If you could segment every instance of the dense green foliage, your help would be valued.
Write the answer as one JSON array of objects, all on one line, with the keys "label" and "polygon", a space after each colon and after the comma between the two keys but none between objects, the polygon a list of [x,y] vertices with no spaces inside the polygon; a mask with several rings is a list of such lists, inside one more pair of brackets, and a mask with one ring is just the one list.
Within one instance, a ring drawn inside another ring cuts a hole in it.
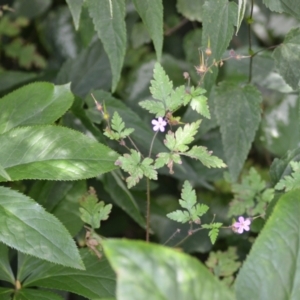
[{"label": "dense green foliage", "polygon": [[296,0],[28,0],[8,0],[0,5],[0,299],[28,300],[101,300],[168,299],[173,300],[298,299],[300,292],[299,225],[300,141],[300,7]]}]

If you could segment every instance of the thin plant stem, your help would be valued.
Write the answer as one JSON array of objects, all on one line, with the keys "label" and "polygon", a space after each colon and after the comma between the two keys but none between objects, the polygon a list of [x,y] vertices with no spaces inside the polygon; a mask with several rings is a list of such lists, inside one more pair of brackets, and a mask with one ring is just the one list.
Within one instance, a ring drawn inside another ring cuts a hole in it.
[{"label": "thin plant stem", "polygon": [[129,135],[128,137],[127,137],[133,146],[136,150],[136,151],[142,153],[140,151],[134,142],[130,137]]},{"label": "thin plant stem", "polygon": [[248,82],[250,83],[252,79],[252,74],[253,58],[252,41],[251,31],[251,27],[253,12],[254,0],[251,0],[251,4],[250,13],[248,24],[248,33],[249,53],[250,57],[249,68],[249,77]]},{"label": "thin plant stem", "polygon": [[180,229],[176,229],[176,231],[162,244],[165,245],[177,235],[180,231]]},{"label": "thin plant stem", "polygon": [[195,229],[191,231],[188,232],[190,233],[186,236],[174,246],[175,248],[179,246],[184,243],[187,239],[195,233],[201,230],[206,229],[201,227],[196,229]]},{"label": "thin plant stem", "polygon": [[149,153],[148,157],[151,157],[152,150],[154,142],[155,139],[158,133],[158,131],[156,131],[152,139],[149,151]]},{"label": "thin plant stem", "polygon": [[146,178],[146,182],[147,186],[146,189],[147,197],[147,201],[146,218],[146,242],[149,242],[150,230],[150,182],[149,178]]}]

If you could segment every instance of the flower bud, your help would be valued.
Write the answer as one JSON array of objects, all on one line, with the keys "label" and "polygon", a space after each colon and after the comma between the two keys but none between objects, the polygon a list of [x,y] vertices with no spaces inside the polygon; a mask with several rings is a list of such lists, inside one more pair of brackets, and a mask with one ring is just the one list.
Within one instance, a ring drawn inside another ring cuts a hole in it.
[{"label": "flower bud", "polygon": [[211,48],[206,48],[205,52],[206,56],[211,56],[212,53]]}]

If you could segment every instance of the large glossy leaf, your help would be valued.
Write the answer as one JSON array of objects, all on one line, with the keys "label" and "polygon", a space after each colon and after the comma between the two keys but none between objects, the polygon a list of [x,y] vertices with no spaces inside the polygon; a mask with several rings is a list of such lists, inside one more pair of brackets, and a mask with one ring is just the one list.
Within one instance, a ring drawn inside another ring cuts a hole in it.
[{"label": "large glossy leaf", "polygon": [[19,262],[19,269],[18,278],[20,281],[25,280],[22,286],[26,287],[39,286],[49,288],[69,291],[81,295],[90,299],[101,299],[105,297],[112,297],[115,293],[115,275],[108,262],[104,257],[99,260],[96,256],[91,254],[87,249],[82,249],[80,253],[83,259],[86,270],[82,271],[69,268],[62,267],[39,260],[25,255]]},{"label": "large glossy leaf", "polygon": [[84,181],[36,181],[32,187],[28,195],[40,204],[49,212],[50,212],[59,219],[68,230],[72,236],[75,236],[80,230],[83,226],[83,223],[80,218],[79,213],[79,199],[86,193],[87,189],[86,182]]},{"label": "large glossy leaf", "polygon": [[15,283],[15,278],[12,270],[10,264],[8,253],[8,247],[2,243],[0,243],[0,280],[3,280],[9,282],[13,284]]},{"label": "large glossy leaf", "polygon": [[280,198],[266,224],[263,230],[255,242],[249,255],[238,275],[235,286],[237,299],[241,300],[245,299],[268,300],[275,299],[282,300],[286,299],[293,300],[298,300],[300,291],[300,250],[299,246],[300,240],[300,221],[299,217],[300,207],[300,201],[299,190],[295,190],[285,194]]},{"label": "large glossy leaf", "polygon": [[[291,30],[285,38],[283,43],[274,50],[273,56],[276,62],[276,65],[280,74],[281,74],[287,83],[294,89],[299,89],[300,85],[300,62],[298,54],[300,50],[300,28],[296,28]],[[298,7],[300,8],[299,4]]]},{"label": "large glossy leaf", "polygon": [[11,294],[13,294],[14,290],[11,288],[6,288],[0,287],[0,294],[1,300],[11,300]]},{"label": "large glossy leaf", "polygon": [[105,174],[104,179],[104,186],[105,190],[109,193],[115,204],[119,206],[122,209],[139,224],[142,228],[146,228],[146,223],[140,212],[139,208],[134,198],[124,182],[121,178],[121,173],[112,171],[114,172],[108,173],[110,174]]},{"label": "large glossy leaf", "polygon": [[56,83],[63,84],[71,81],[71,89],[73,93],[81,97],[85,97],[92,89],[102,88],[108,90],[111,84],[111,73],[108,58],[99,40],[93,43],[90,47],[82,51],[77,57],[73,59],[69,59],[62,67],[59,72],[57,76]]},{"label": "large glossy leaf", "polygon": [[162,0],[145,0],[141,1],[137,0],[133,0],[136,9],[141,17],[142,20],[149,33],[150,36],[153,41],[155,50],[156,50],[157,60],[160,61],[162,53],[163,37],[163,7]]},{"label": "large glossy leaf", "polygon": [[20,289],[14,296],[14,300],[62,300],[64,299],[60,296],[52,292],[44,290],[28,289]]},{"label": "large glossy leaf", "polygon": [[30,198],[17,192],[4,187],[0,187],[0,241],[21,252],[29,254],[54,263],[79,269],[85,269],[75,243],[66,229],[54,216],[48,213],[38,204]]},{"label": "large glossy leaf", "polygon": [[260,122],[261,117],[260,115],[261,111],[260,106],[262,99],[261,95],[257,89],[253,86],[249,85],[242,87],[233,83],[222,82],[216,90],[215,105],[216,110],[215,110],[220,127],[222,137],[222,141],[225,155],[230,174],[233,180],[236,180],[243,166],[244,161],[246,159]]},{"label": "large glossy leaf", "polygon": [[80,16],[82,8],[82,7],[84,0],[66,0],[67,3],[70,9],[73,19],[73,20],[76,30],[78,30],[79,26]]},{"label": "large glossy leaf", "polygon": [[44,124],[51,124],[64,114],[70,107],[73,101],[73,96],[70,90],[70,84],[56,86],[50,83],[42,82],[38,83],[33,83],[23,87],[11,93],[0,99],[0,134],[18,126]]},{"label": "large glossy leaf", "polygon": [[[118,156],[114,151],[82,134],[67,128],[48,125],[50,126],[44,126],[22,127],[14,129],[0,136],[0,143],[2,146],[0,150],[0,163],[13,180],[30,179],[69,180],[83,179],[97,176],[102,173],[108,172],[116,168],[114,163]],[[0,177],[0,180],[5,180]]]},{"label": "large glossy leaf", "polygon": [[264,3],[270,10],[278,12],[284,12],[290,14],[298,19],[300,19],[300,7],[298,2],[293,0],[263,0]]},{"label": "large glossy leaf", "polygon": [[203,47],[207,46],[209,40],[211,47],[212,53],[211,58],[218,60],[220,59],[227,48],[234,32],[234,25],[236,24],[237,14],[237,6],[234,2],[230,2],[226,0],[216,0],[214,1],[206,1],[203,7],[202,19],[203,25],[202,43]]},{"label": "large glossy leaf", "polygon": [[87,4],[89,11],[94,23],[97,33],[103,44],[105,50],[109,58],[111,67],[113,80],[112,85],[112,91],[114,91],[120,78],[121,70],[122,68],[126,50],[126,39],[125,12],[125,4],[124,0],[116,0],[112,1],[102,0],[87,0]]},{"label": "large glossy leaf", "polygon": [[187,255],[166,247],[147,243],[139,241],[117,240],[111,240],[103,241],[104,250],[112,266],[118,275],[117,282],[117,300],[138,300],[142,299],[155,300],[183,300],[187,299],[192,300],[225,300],[233,299],[233,295],[229,289],[218,281],[198,260]]}]

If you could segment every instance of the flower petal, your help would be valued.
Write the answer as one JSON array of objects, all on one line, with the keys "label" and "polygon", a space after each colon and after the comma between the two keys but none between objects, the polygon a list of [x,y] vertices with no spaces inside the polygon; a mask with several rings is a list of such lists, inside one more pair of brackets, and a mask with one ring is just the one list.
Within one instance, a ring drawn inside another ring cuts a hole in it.
[{"label": "flower petal", "polygon": [[244,217],[240,216],[238,219],[241,224],[244,223]]}]

